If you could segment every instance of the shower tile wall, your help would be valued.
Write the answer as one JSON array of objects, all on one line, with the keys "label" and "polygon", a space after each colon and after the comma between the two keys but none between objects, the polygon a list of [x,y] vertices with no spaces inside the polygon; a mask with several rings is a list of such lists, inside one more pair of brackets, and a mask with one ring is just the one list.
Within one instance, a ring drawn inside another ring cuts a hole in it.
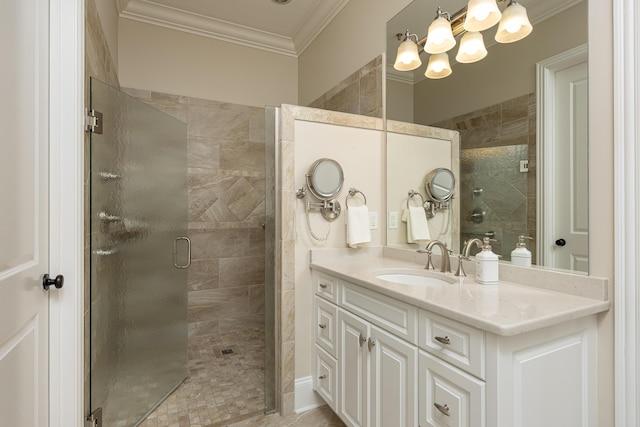
[{"label": "shower tile wall", "polygon": [[382,56],[380,55],[368,63],[317,99],[312,102],[309,107],[368,116],[382,118]]},{"label": "shower tile wall", "polygon": [[262,227],[265,218],[264,207],[265,182],[264,161],[264,109],[187,97],[130,89],[122,89],[127,93],[187,123],[188,141],[189,195],[189,232],[192,243],[192,264],[189,270],[189,336],[195,338],[211,336],[218,333],[237,332],[264,326],[264,233]]},{"label": "shower tile wall", "polygon": [[[483,237],[484,232],[495,231],[498,242],[493,247],[505,259],[509,259],[510,253],[515,247],[518,235],[523,234],[536,238],[536,95],[533,93],[433,124],[431,125],[459,131],[461,143],[461,243],[472,237]],[[475,224],[471,216],[475,209],[479,212],[485,211],[484,222]],[[529,159],[529,172],[519,172],[519,160]],[[534,240],[527,244],[534,255],[532,260],[535,264],[536,245]],[[473,189],[483,188],[483,192],[474,194]]]}]

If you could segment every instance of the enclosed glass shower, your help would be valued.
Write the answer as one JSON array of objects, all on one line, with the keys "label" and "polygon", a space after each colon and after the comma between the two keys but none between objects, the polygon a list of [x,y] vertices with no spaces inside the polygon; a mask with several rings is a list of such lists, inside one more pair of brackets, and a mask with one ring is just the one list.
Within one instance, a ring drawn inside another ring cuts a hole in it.
[{"label": "enclosed glass shower", "polygon": [[[261,412],[271,412],[277,407],[275,343],[275,249],[276,109],[226,105],[211,101],[159,94],[168,112],[183,109],[186,124],[134,97],[91,79],[91,107],[101,128],[91,134],[90,201],[90,346],[89,407],[101,420],[101,427],[157,426],[162,427],[196,425],[218,425]],[[197,221],[204,205],[227,201],[233,209],[244,195],[257,206],[230,228],[217,228],[218,223]],[[231,142],[219,133],[241,122],[264,128],[264,142],[256,131],[253,151],[248,153],[243,139]],[[246,271],[260,272],[261,268],[245,265],[264,257],[264,280]],[[248,155],[260,159],[255,151],[264,144],[264,166],[260,161],[246,162]],[[229,249],[229,236],[233,236],[240,249]],[[224,328],[211,321],[220,318]],[[135,96],[142,91],[126,90]],[[243,119],[233,115],[241,110]],[[259,246],[264,238],[264,254]],[[253,191],[245,182],[255,184]]]},{"label": "enclosed glass shower", "polygon": [[190,242],[187,236],[188,217],[186,125],[179,121],[92,78],[91,83],[91,109],[96,112],[98,128],[91,134],[90,197],[90,330],[90,406],[92,411],[101,411],[102,425],[108,427],[135,425],[167,395],[187,378],[187,270],[190,260]]}]

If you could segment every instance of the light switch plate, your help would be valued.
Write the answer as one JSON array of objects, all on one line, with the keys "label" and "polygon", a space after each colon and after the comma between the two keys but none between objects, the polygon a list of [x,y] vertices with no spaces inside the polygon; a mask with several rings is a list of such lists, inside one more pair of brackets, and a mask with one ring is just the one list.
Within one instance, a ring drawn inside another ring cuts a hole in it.
[{"label": "light switch plate", "polygon": [[373,230],[378,229],[378,213],[376,212],[369,212],[369,221],[370,229],[372,229]]},{"label": "light switch plate", "polygon": [[394,211],[393,212],[389,212],[389,223],[388,228],[391,229],[397,229],[398,227],[398,212]]}]

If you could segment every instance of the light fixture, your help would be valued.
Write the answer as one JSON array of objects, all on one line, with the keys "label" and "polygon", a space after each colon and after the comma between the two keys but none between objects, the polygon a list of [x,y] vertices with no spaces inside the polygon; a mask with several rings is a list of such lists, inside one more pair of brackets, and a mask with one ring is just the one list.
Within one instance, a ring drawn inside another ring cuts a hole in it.
[{"label": "light fixture", "polygon": [[[409,34],[408,29],[405,34],[399,33],[396,35],[399,40],[403,39],[397,50],[396,60],[394,66],[395,69],[401,71],[410,71],[419,67],[422,63],[419,57],[418,46],[418,38],[416,34]],[[416,41],[412,40],[413,37]]]},{"label": "light fixture", "polygon": [[484,43],[482,34],[479,32],[466,32],[461,40],[458,52],[456,56],[456,61],[460,63],[472,63],[481,60],[488,54]]},{"label": "light fixture", "polygon": [[[478,61],[488,55],[481,32],[500,22],[494,39],[501,43],[510,43],[520,40],[525,37],[532,31],[532,27],[528,19],[526,9],[515,0],[469,0],[467,5],[453,14],[449,14],[438,7],[436,17],[428,28],[427,35],[419,40],[416,34],[410,34],[408,29],[405,33],[396,33],[397,39],[403,41],[398,48],[394,69],[401,71],[411,71],[422,65],[419,56],[422,52],[419,47],[424,46],[424,51],[431,54],[425,75],[429,78],[444,78],[452,73],[447,52],[456,45],[455,37],[462,35],[456,59],[457,63],[470,63]],[[501,12],[499,7],[508,6]]]},{"label": "light fixture", "polygon": [[469,0],[466,16],[464,23],[464,29],[467,31],[483,31],[493,26],[499,22],[501,18],[501,13],[495,0]]},{"label": "light fixture", "polygon": [[447,53],[440,53],[438,54],[434,54],[430,56],[426,71],[425,76],[432,79],[438,79],[446,77],[450,75],[452,71]]},{"label": "light fixture", "polygon": [[456,42],[452,32],[452,31],[449,13],[443,12],[441,8],[438,8],[436,17],[433,22],[429,25],[428,29],[427,38],[425,43],[424,50],[429,53],[434,54],[442,53],[446,52],[455,46]]},{"label": "light fixture", "polygon": [[511,43],[522,39],[531,33],[532,27],[528,19],[526,9],[515,0],[511,0],[505,10],[497,32],[495,38],[496,41],[500,43]]}]

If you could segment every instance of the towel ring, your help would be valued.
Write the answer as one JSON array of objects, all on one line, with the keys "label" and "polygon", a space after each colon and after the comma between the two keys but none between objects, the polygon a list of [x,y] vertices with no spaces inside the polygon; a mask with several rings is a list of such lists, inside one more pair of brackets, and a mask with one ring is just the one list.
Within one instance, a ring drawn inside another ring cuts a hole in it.
[{"label": "towel ring", "polygon": [[345,198],[345,204],[347,209],[349,208],[348,203],[349,196],[350,197],[354,197],[358,193],[361,195],[364,200],[364,205],[368,204],[367,203],[366,197],[363,192],[354,188],[350,188],[346,197]]},{"label": "towel ring", "polygon": [[412,198],[417,195],[418,196],[420,197],[421,203],[420,207],[421,206],[423,207],[425,202],[423,197],[420,193],[413,190],[411,190],[408,192],[408,196],[409,196],[406,203],[407,204],[407,208],[409,208],[409,199]]}]

